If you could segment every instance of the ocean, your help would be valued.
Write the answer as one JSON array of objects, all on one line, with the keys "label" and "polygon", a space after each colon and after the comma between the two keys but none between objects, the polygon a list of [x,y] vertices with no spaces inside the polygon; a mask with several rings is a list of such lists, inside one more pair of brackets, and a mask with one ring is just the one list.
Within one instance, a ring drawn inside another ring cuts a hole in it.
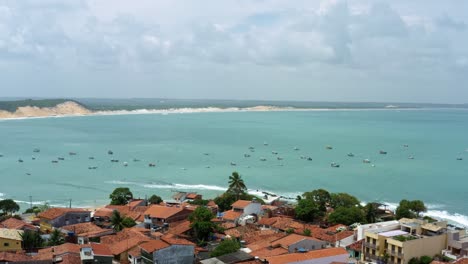
[{"label": "ocean", "polygon": [[[239,171],[251,193],[266,191],[289,197],[295,197],[306,191],[321,188],[334,192],[347,192],[366,202],[384,202],[394,208],[401,199],[421,199],[429,206],[428,215],[440,217],[468,226],[468,109],[420,109],[336,110],[247,112],[243,111],[196,113],[150,114],[133,114],[5,120],[0,122],[0,199],[11,198],[21,203],[22,208],[28,208],[31,199],[35,205],[47,202],[56,206],[100,206],[109,203],[108,195],[117,187],[128,186],[137,198],[156,194],[168,199],[176,191],[196,191],[207,197],[215,197],[226,189],[228,177],[233,171]],[[339,168],[330,167],[331,162],[340,164]],[[379,154],[380,149],[386,151],[387,155]],[[371,164],[363,163],[363,159],[369,159]],[[156,163],[156,167],[149,167],[148,163]],[[32,152],[37,147],[41,152]],[[347,156],[351,151],[355,157]],[[114,155],[107,154],[110,149]],[[112,158],[120,162],[111,162]]]}]

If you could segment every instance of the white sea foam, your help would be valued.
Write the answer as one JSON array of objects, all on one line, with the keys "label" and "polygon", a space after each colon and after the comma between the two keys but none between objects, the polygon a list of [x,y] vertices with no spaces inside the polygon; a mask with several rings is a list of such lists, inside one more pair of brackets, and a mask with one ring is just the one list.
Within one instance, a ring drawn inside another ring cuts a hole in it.
[{"label": "white sea foam", "polygon": [[186,184],[172,183],[174,184],[168,183],[142,183],[138,182],[118,181],[109,181],[108,183],[120,185],[131,185],[138,186],[146,188],[159,189],[163,189],[186,190],[208,190],[221,191],[225,191],[228,189],[227,188],[219,186],[214,185],[194,184],[195,185]]},{"label": "white sea foam", "polygon": [[429,210],[425,213],[423,213],[423,215],[432,217],[440,219],[447,220],[450,222],[452,222],[456,225],[461,225],[465,227],[468,227],[468,216],[459,214],[457,213],[450,213],[444,210]]}]

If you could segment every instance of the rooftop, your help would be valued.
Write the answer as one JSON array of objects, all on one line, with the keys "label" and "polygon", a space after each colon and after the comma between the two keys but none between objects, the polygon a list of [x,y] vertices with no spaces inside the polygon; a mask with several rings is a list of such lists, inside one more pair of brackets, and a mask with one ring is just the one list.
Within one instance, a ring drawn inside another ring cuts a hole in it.
[{"label": "rooftop", "polygon": [[233,221],[239,218],[242,214],[241,212],[229,211],[225,212],[225,213],[223,217],[223,219]]},{"label": "rooftop", "polygon": [[78,235],[85,233],[94,232],[103,231],[105,230],[101,228],[92,223],[88,222],[84,223],[80,223],[71,225],[64,226],[60,228],[63,230],[67,230],[65,231],[73,232]]},{"label": "rooftop", "polygon": [[385,237],[392,237],[402,235],[406,235],[409,233],[401,230],[391,230],[393,231],[382,232],[378,234]]},{"label": "rooftop", "polygon": [[78,208],[51,208],[43,212],[38,215],[39,218],[43,218],[47,219],[52,220],[63,215],[67,213],[85,213],[90,214],[90,211],[84,209]]},{"label": "rooftop", "polygon": [[303,261],[308,260],[328,257],[340,255],[346,255],[346,260],[348,256],[348,252],[343,248],[327,248],[329,249],[324,249],[309,251],[305,253],[294,253],[276,256],[266,258],[270,264],[279,264],[295,262]]},{"label": "rooftop", "polygon": [[290,245],[294,244],[303,240],[314,240],[318,241],[318,240],[312,237],[305,236],[296,234],[291,234],[287,236],[271,242],[272,246],[277,245],[288,248]]},{"label": "rooftop", "polygon": [[23,232],[23,231],[15,229],[0,228],[0,238],[12,240],[22,241],[21,235]]},{"label": "rooftop", "polygon": [[17,229],[22,229],[24,228],[33,230],[37,228],[36,227],[23,221],[12,217],[12,218],[7,219],[0,223],[0,228]]},{"label": "rooftop", "polygon": [[150,240],[152,241],[148,241],[141,244],[140,245],[139,247],[148,253],[153,253],[153,252],[170,246],[169,244],[161,240]]},{"label": "rooftop", "polygon": [[246,207],[252,203],[252,201],[242,200],[238,200],[232,204],[233,209],[234,208],[238,208],[242,209]]},{"label": "rooftop", "polygon": [[183,211],[185,209],[182,207],[171,206],[151,205],[144,213],[144,215],[148,215],[153,218],[161,218],[165,219],[170,217],[178,213]]}]

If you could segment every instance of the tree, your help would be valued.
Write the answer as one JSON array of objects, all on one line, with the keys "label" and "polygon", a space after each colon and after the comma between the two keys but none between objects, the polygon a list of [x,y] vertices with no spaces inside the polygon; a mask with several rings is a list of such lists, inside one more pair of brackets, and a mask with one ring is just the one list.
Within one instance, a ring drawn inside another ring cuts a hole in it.
[{"label": "tree", "polygon": [[64,243],[64,239],[62,234],[59,229],[54,229],[52,233],[51,234],[50,239],[48,243],[48,246],[55,246],[60,245]]},{"label": "tree", "polygon": [[419,200],[414,200],[410,202],[410,209],[414,212],[415,212],[417,216],[419,216],[421,212],[426,212],[427,210],[427,209],[423,201]]},{"label": "tree", "polygon": [[374,203],[368,203],[364,208],[365,216],[367,223],[375,223],[376,221],[377,212],[378,208],[378,204]]},{"label": "tree", "polygon": [[126,228],[128,228],[132,227],[136,225],[136,223],[132,218],[128,217],[124,217],[122,221],[122,225]]},{"label": "tree", "polygon": [[241,245],[240,244],[237,240],[231,239],[226,239],[220,243],[212,252],[210,255],[211,257],[215,257],[224,255],[235,252],[240,249]]},{"label": "tree", "polygon": [[208,241],[209,237],[215,230],[219,229],[218,225],[211,221],[215,217],[211,210],[206,207],[200,206],[199,205],[189,217],[190,225],[193,229],[198,241]]},{"label": "tree", "polygon": [[223,212],[230,209],[232,204],[236,201],[236,197],[235,195],[231,193],[226,192],[220,196],[216,197],[213,201],[217,204],[220,211]]},{"label": "tree", "polygon": [[319,207],[315,202],[309,199],[304,199],[300,200],[295,208],[295,214],[296,218],[301,220],[310,222],[314,220],[316,217],[320,216],[320,212]]},{"label": "tree", "polygon": [[312,232],[311,234],[311,230],[306,228],[306,229],[303,230],[303,235],[306,236],[311,236]]},{"label": "tree", "polygon": [[123,221],[124,220],[120,214],[117,210],[114,210],[111,217],[111,223],[113,227],[113,228],[117,233],[125,228]]},{"label": "tree", "polygon": [[408,263],[409,264],[420,264],[420,261],[418,257],[414,257],[410,259]]},{"label": "tree", "polygon": [[111,200],[111,205],[124,205],[128,203],[132,198],[133,200],[133,195],[129,188],[125,187],[118,187],[111,193],[109,197]]},{"label": "tree", "polygon": [[160,196],[156,195],[152,195],[148,200],[150,204],[158,204],[164,201],[162,199]]},{"label": "tree", "polygon": [[22,247],[27,251],[31,251],[31,250],[39,248],[43,246],[44,242],[42,238],[39,233],[39,232],[36,231],[26,230],[21,234],[20,235],[22,239]]},{"label": "tree", "polygon": [[432,262],[433,258],[429,256],[425,256],[427,255],[420,257],[420,263],[423,264],[430,264]]},{"label": "tree", "polygon": [[360,201],[355,197],[349,194],[345,193],[331,193],[330,198],[331,202],[330,203],[331,207],[335,209],[339,207],[354,207],[360,205]]},{"label": "tree", "polygon": [[396,215],[397,219],[406,218],[414,218],[418,217],[421,212],[424,212],[428,210],[425,206],[423,201],[419,200],[415,200],[411,201],[404,199],[400,201],[399,205],[396,210]]},{"label": "tree", "polygon": [[19,206],[14,200],[10,199],[0,200],[0,210],[4,212],[5,213],[10,214],[10,215],[18,211],[19,211],[20,207]]},{"label": "tree", "polygon": [[328,216],[328,221],[334,224],[339,224],[350,225],[354,223],[361,223],[365,221],[365,217],[363,212],[360,208],[356,207],[340,207],[336,209]]},{"label": "tree", "polygon": [[247,191],[247,188],[243,180],[239,174],[237,173],[239,172],[233,172],[231,176],[229,176],[229,185],[228,192],[231,192],[235,194],[236,196],[236,200],[239,200],[240,196]]},{"label": "tree", "polygon": [[329,192],[323,189],[316,189],[318,190],[314,190],[311,192],[307,192],[303,194],[303,195],[306,199],[314,201],[319,207],[320,211],[325,212],[326,212],[326,208],[327,206],[331,201],[331,197]]}]

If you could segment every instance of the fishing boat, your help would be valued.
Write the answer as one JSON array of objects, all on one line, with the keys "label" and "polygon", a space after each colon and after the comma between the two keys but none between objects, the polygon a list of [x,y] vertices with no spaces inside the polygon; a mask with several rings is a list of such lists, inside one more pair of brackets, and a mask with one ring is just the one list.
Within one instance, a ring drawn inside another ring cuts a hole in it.
[{"label": "fishing boat", "polygon": [[149,165],[148,163],[149,167],[156,167],[156,164],[154,163],[149,163]]},{"label": "fishing boat", "polygon": [[87,159],[94,160],[94,157],[90,157]]},{"label": "fishing boat", "polygon": [[356,156],[352,153],[348,153],[347,156],[349,157],[353,157]]},{"label": "fishing boat", "polygon": [[459,160],[460,161],[464,159],[461,157],[459,157],[455,160]]},{"label": "fishing boat", "polygon": [[211,154],[208,153],[203,153],[203,155],[207,156]]},{"label": "fishing boat", "polygon": [[58,161],[57,160],[53,160],[50,162],[54,163],[58,163]]},{"label": "fishing boat", "polygon": [[120,161],[116,159],[112,159],[111,162],[112,162],[116,163]]},{"label": "fishing boat", "polygon": [[123,162],[123,166],[127,167],[128,165],[128,163],[127,162]]},{"label": "fishing boat", "polygon": [[3,157],[3,154],[0,154],[0,157]]},{"label": "fishing boat", "polygon": [[414,158],[414,156],[409,156],[408,159],[413,160]]},{"label": "fishing boat", "polygon": [[283,158],[281,157],[277,157],[277,160],[283,160]]},{"label": "fishing boat", "polygon": [[298,151],[300,149],[297,147],[292,148],[296,151]]},{"label": "fishing boat", "polygon": [[24,161],[22,159],[18,159],[18,162],[22,163]]},{"label": "fishing boat", "polygon": [[251,150],[256,149],[252,146],[250,146],[249,149]]},{"label": "fishing boat", "polygon": [[332,146],[328,145],[326,147],[327,150],[331,150],[334,148]]},{"label": "fishing boat", "polygon": [[63,162],[64,158],[63,157],[59,157],[58,160],[62,160]]},{"label": "fishing boat", "polygon": [[410,146],[408,144],[404,144],[403,147],[407,147],[406,148]]},{"label": "fishing boat", "polygon": [[247,157],[251,157],[252,156],[248,154],[244,154],[244,157],[249,158]]},{"label": "fishing boat", "polygon": [[266,142],[263,143],[264,146],[268,146],[268,143]]},{"label": "fishing boat", "polygon": [[262,158],[261,156],[260,161],[266,161],[267,159],[263,157]]},{"label": "fishing boat", "polygon": [[272,151],[273,156],[274,155],[277,155],[279,153],[275,151]]},{"label": "fishing boat", "polygon": [[141,160],[137,159],[133,159],[134,162],[139,162]]},{"label": "fishing boat", "polygon": [[33,152],[38,153],[40,152],[40,149],[39,148],[35,148],[34,150],[33,148]]},{"label": "fishing boat", "polygon": [[368,159],[364,159],[363,162],[364,163],[370,163],[372,162]]},{"label": "fishing boat", "polygon": [[72,156],[76,155],[78,153],[74,152],[69,152],[69,155]]},{"label": "fishing boat", "polygon": [[385,151],[381,150],[380,149],[379,154],[385,155],[388,153]]},{"label": "fishing boat", "polygon": [[337,163],[333,162],[331,163],[331,167],[335,168],[339,168],[341,166]]},{"label": "fishing boat", "polygon": [[232,166],[236,166],[237,164],[234,162],[230,162],[231,167]]},{"label": "fishing boat", "polygon": [[310,161],[314,160],[310,157],[307,157],[308,162],[309,161]]},{"label": "fishing boat", "polygon": [[113,155],[113,151],[110,150],[106,153],[108,153],[108,155]]}]

